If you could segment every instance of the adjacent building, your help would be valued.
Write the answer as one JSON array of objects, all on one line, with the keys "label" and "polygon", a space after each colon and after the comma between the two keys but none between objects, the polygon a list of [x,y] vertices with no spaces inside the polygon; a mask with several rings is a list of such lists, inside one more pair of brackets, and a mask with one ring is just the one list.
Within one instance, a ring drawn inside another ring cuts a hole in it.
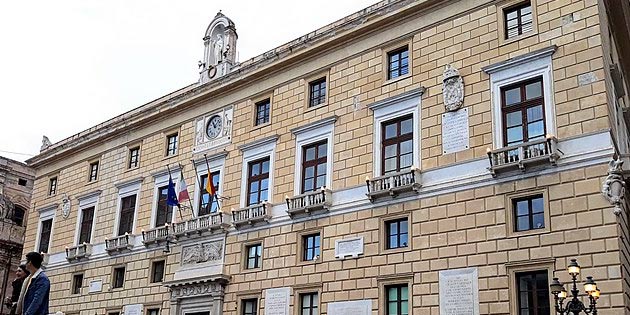
[{"label": "adjacent building", "polygon": [[[26,161],[37,171],[24,251],[45,252],[46,268],[52,284],[51,311],[85,315],[133,315],[370,314],[552,314],[554,299],[548,288],[554,277],[568,283],[567,267],[573,258],[582,266],[581,283],[591,274],[601,291],[598,314],[630,314],[628,210],[624,187],[628,165],[627,80],[623,75],[627,52],[616,38],[626,34],[615,26],[624,16],[609,20],[610,4],[595,0],[455,0],[382,1],[242,63],[235,59],[238,38],[235,23],[219,12],[206,29],[199,81],[54,144],[46,143],[39,155]],[[191,199],[172,206],[182,186]]]}]

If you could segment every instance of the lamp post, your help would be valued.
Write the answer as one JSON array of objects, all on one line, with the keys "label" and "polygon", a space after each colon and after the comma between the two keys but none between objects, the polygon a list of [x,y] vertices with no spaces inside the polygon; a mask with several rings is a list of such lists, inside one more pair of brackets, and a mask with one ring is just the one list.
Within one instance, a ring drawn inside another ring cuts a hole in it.
[{"label": "lamp post", "polygon": [[576,260],[577,259],[571,259],[567,269],[572,278],[573,285],[571,289],[572,299],[565,304],[564,301],[567,297],[567,292],[563,284],[556,278],[554,278],[550,286],[551,292],[554,296],[556,313],[560,314],[573,315],[577,315],[581,313],[597,315],[596,302],[601,294],[595,282],[591,276],[586,276],[587,280],[584,284],[584,291],[588,294],[590,303],[589,302],[588,308],[578,297],[579,291],[577,287],[577,277],[579,274],[581,269]]}]

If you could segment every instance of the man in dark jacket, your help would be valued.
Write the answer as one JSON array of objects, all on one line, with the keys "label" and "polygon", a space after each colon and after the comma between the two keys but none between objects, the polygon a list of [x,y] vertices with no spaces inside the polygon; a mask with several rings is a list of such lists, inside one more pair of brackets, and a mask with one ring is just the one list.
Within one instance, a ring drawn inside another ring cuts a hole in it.
[{"label": "man in dark jacket", "polygon": [[22,264],[16,270],[16,278],[12,282],[12,292],[11,297],[7,297],[5,304],[9,307],[10,311],[10,315],[15,315],[15,313],[21,290],[22,285],[26,277],[30,274],[26,268],[26,265]]},{"label": "man in dark jacket", "polygon": [[21,291],[16,310],[16,314],[20,315],[48,315],[49,311],[49,303],[50,283],[48,278],[41,268],[41,266],[43,259],[42,255],[36,252],[31,252],[26,255],[26,266],[30,274],[25,280]]}]

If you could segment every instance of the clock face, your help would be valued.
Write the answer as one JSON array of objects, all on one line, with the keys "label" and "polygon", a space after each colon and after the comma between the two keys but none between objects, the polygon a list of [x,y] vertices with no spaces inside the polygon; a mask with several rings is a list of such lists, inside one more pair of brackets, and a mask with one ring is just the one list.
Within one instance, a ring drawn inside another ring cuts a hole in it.
[{"label": "clock face", "polygon": [[215,138],[221,134],[222,126],[222,120],[220,116],[216,115],[209,119],[208,123],[206,127],[206,132],[207,136],[211,139]]}]

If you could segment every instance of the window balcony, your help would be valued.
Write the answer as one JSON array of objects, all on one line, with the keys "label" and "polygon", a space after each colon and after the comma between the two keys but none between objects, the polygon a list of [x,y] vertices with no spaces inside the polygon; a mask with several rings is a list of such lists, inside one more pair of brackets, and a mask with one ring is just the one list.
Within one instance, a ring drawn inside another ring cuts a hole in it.
[{"label": "window balcony", "polygon": [[117,252],[127,250],[131,250],[133,246],[133,242],[134,236],[127,233],[123,234],[125,235],[118,236],[108,239],[105,241],[107,253],[111,255]]},{"label": "window balcony", "polygon": [[287,204],[287,212],[292,219],[295,215],[305,214],[310,214],[315,211],[328,211],[328,209],[332,204],[332,192],[330,189],[322,188],[323,189],[305,193],[292,197],[284,196]]},{"label": "window balcony", "polygon": [[518,144],[498,149],[492,150],[488,149],[487,152],[490,164],[489,170],[493,176],[497,176],[498,173],[511,170],[519,169],[524,172],[526,167],[536,165],[547,164],[555,166],[559,156],[557,146],[557,139],[553,136],[548,136],[544,139],[541,139]]},{"label": "window balcony", "polygon": [[170,235],[170,227],[168,223],[164,224],[166,225],[150,229],[146,231],[142,229],[142,235],[143,239],[142,241],[145,246],[149,246],[149,245],[167,241]]},{"label": "window balcony", "polygon": [[252,225],[259,222],[268,222],[271,217],[270,213],[270,204],[265,201],[265,202],[236,210],[232,210],[232,223],[237,229],[245,225]]},{"label": "window balcony", "polygon": [[213,213],[206,215],[200,216],[183,222],[173,223],[173,231],[175,237],[199,235],[206,231],[221,230],[226,231],[229,225],[226,221],[224,212],[218,211],[220,212]]},{"label": "window balcony", "polygon": [[68,247],[67,246],[65,250],[66,252],[66,257],[69,262],[76,261],[83,259],[87,259],[92,253],[92,245],[88,243],[84,243],[76,246]]},{"label": "window balcony", "polygon": [[372,203],[377,199],[388,196],[395,197],[400,194],[408,192],[414,192],[418,193],[421,187],[421,176],[420,169],[412,166],[411,170],[388,174],[382,176],[376,177],[372,179],[366,178],[366,182],[368,190],[367,196]]}]

